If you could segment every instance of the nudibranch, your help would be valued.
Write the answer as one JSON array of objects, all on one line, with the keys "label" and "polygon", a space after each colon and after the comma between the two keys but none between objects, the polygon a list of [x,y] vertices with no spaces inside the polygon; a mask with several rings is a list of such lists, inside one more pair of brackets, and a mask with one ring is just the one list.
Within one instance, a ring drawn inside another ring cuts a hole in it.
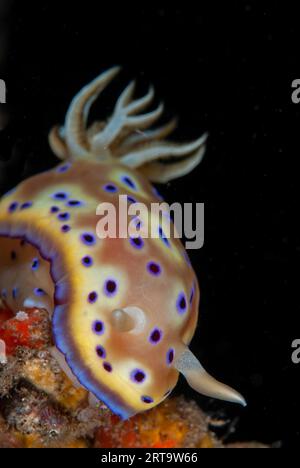
[{"label": "nudibranch", "polygon": [[159,219],[150,221],[156,223],[159,235],[154,238],[134,237],[100,239],[96,234],[97,221],[96,208],[100,202],[117,203],[119,194],[127,197],[129,203],[143,202],[147,207],[162,200],[150,182],[163,183],[187,174],[200,163],[204,155],[206,135],[191,143],[179,144],[164,140],[176,126],[176,120],[154,130],[149,128],[163,113],[163,105],[148,113],[140,113],[153,101],[154,93],[152,87],[143,98],[133,99],[135,84],[131,82],[119,97],[112,115],[107,122],[96,122],[89,126],[87,121],[91,105],[120,70],[117,66],[102,74],[79,92],[70,105],[63,128],[56,127],[50,132],[49,141],[53,151],[63,161],[58,167],[26,180],[2,199],[0,205],[0,291],[2,300],[15,312],[27,307],[40,307],[48,310],[53,324],[53,337],[62,366],[97,399],[102,401],[123,419],[157,405],[171,393],[181,372],[195,390],[205,395],[245,405],[245,400],[239,393],[211,377],[188,348],[196,328],[199,302],[199,289],[197,279],[181,242],[176,236],[167,239]]}]

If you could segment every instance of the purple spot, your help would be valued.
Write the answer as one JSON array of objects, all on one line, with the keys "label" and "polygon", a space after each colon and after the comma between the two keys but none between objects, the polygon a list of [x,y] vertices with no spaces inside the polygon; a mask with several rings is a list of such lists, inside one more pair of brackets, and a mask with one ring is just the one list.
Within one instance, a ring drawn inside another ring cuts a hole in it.
[{"label": "purple spot", "polygon": [[71,165],[69,162],[68,164],[66,164],[57,168],[57,172],[60,173],[64,173],[70,169]]},{"label": "purple spot", "polygon": [[123,176],[121,180],[122,180],[124,184],[125,184],[132,189],[136,190],[136,186],[133,180],[128,176]]},{"label": "purple spot", "polygon": [[107,279],[104,285],[104,291],[105,295],[110,296],[108,297],[113,297],[117,292],[117,282],[113,279]]},{"label": "purple spot", "polygon": [[145,372],[139,369],[135,369],[131,372],[130,376],[131,380],[135,382],[136,383],[141,383],[145,381],[146,376]]},{"label": "purple spot", "polygon": [[157,328],[155,328],[151,333],[149,339],[149,340],[151,343],[156,345],[157,344],[161,341],[162,337],[162,333],[163,334],[161,330]]},{"label": "purple spot", "polygon": [[184,249],[183,254],[183,256],[188,266],[191,266],[191,262],[189,257],[186,251]]},{"label": "purple spot", "polygon": [[24,203],[20,206],[20,208],[21,210],[28,209],[31,207],[32,207],[33,203],[31,202],[26,202]]},{"label": "purple spot", "polygon": [[45,296],[46,295],[45,291],[41,288],[35,288],[34,290],[34,294],[39,297]]},{"label": "purple spot", "polygon": [[89,293],[88,298],[88,302],[92,304],[96,302],[98,298],[98,296],[97,292],[93,291],[94,292]]},{"label": "purple spot", "polygon": [[139,216],[134,216],[134,218],[132,220],[135,225],[136,229],[140,229],[142,226],[142,221],[137,217]]},{"label": "purple spot", "polygon": [[88,256],[86,256],[82,258],[82,264],[86,267],[91,267],[93,265],[93,261],[92,257]]},{"label": "purple spot", "polygon": [[174,221],[172,217],[172,214],[169,212],[164,212],[162,213],[165,218],[169,220],[168,221],[172,222],[173,224],[174,222]]},{"label": "purple spot", "polygon": [[138,237],[134,238],[130,238],[130,241],[131,245],[137,249],[142,249],[144,245],[144,242],[142,238],[141,237]]},{"label": "purple spot", "polygon": [[35,259],[33,259],[31,267],[32,270],[35,271],[39,268],[39,261],[36,257]]},{"label": "purple spot", "polygon": [[2,290],[1,294],[2,298],[6,299],[7,297],[7,290],[6,289],[2,289]]},{"label": "purple spot", "polygon": [[17,202],[12,202],[14,203],[11,203],[8,209],[9,212],[12,213],[16,211],[19,205]]},{"label": "purple spot", "polygon": [[172,348],[168,350],[167,355],[167,363],[168,365],[172,364],[172,363],[174,360],[175,354],[175,350]]},{"label": "purple spot", "polygon": [[164,242],[167,247],[170,247],[170,243],[166,236],[165,237],[165,232],[164,234],[163,230],[161,226],[159,229],[159,235],[160,239]]},{"label": "purple spot", "polygon": [[177,309],[179,313],[180,314],[184,314],[187,310],[187,303],[186,298],[184,293],[180,293],[177,300]]},{"label": "purple spot", "polygon": [[83,203],[81,201],[77,200],[69,200],[66,205],[70,207],[77,207],[82,205]]},{"label": "purple spot", "polygon": [[12,295],[13,299],[16,299],[19,293],[19,289],[18,287],[14,287],[12,291]]},{"label": "purple spot", "polygon": [[60,208],[56,206],[52,206],[50,209],[51,214],[52,213],[56,213],[60,211]]},{"label": "purple spot", "polygon": [[15,251],[11,251],[11,260],[16,260],[17,256],[16,252]]},{"label": "purple spot", "polygon": [[58,220],[63,221],[68,221],[70,218],[70,214],[67,212],[63,212],[65,213],[61,213],[57,216]]},{"label": "purple spot", "polygon": [[153,403],[155,401],[149,396],[142,396],[141,399],[144,403],[149,404]]},{"label": "purple spot", "polygon": [[153,188],[153,194],[158,198],[161,200],[163,200],[163,198],[159,192],[154,186]]},{"label": "purple spot", "polygon": [[132,203],[136,203],[136,202],[135,198],[131,196],[127,196],[127,198],[128,202]]},{"label": "purple spot", "polygon": [[93,324],[92,328],[94,332],[98,335],[102,335],[104,332],[105,326],[104,328],[104,323],[101,321],[95,321]]},{"label": "purple spot", "polygon": [[161,268],[159,264],[155,262],[149,262],[147,266],[149,273],[155,276],[159,276],[161,273]]},{"label": "purple spot", "polygon": [[66,233],[70,231],[71,229],[72,228],[68,225],[63,225],[61,229],[62,232]]},{"label": "purple spot", "polygon": [[106,192],[111,193],[115,193],[119,190],[118,189],[114,184],[106,184],[103,188]]},{"label": "purple spot", "polygon": [[191,305],[192,303],[194,298],[195,292],[195,288],[193,285],[190,296],[190,301],[189,301]]},{"label": "purple spot", "polygon": [[90,233],[85,233],[81,235],[81,240],[84,244],[88,246],[92,246],[96,243],[96,239],[94,235]]},{"label": "purple spot", "polygon": [[100,357],[101,359],[105,359],[106,357],[106,352],[103,346],[99,345],[96,348],[96,352],[99,358]]},{"label": "purple spot", "polygon": [[103,365],[104,370],[108,372],[112,372],[112,367],[110,363],[106,362],[104,362]]},{"label": "purple spot", "polygon": [[56,192],[52,197],[53,199],[58,200],[66,200],[68,198],[68,194],[65,192]]}]

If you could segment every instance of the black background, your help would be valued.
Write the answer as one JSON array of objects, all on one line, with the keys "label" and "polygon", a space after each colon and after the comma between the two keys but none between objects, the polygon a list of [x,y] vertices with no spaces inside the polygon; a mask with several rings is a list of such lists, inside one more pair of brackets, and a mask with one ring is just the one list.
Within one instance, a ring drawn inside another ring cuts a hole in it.
[{"label": "black background", "polygon": [[291,342],[300,336],[296,323],[298,305],[292,301],[289,281],[291,260],[299,254],[299,247],[289,254],[291,220],[298,217],[296,180],[298,176],[300,107],[291,102],[291,82],[300,76],[299,27],[293,5],[257,2],[182,2],[180,6],[156,6],[151,2],[80,2],[56,1],[38,2],[15,1],[5,19],[7,46],[0,77],[6,81],[8,89],[8,103],[2,112],[9,111],[10,121],[0,137],[0,191],[4,192],[29,175],[54,166],[56,161],[47,144],[47,134],[53,124],[62,122],[70,100],[81,87],[107,67],[120,63],[125,70],[100,103],[93,108],[93,115],[106,115],[111,109],[116,96],[129,79],[137,76],[142,93],[151,81],[155,86],[158,98],[165,101],[169,115],[180,115],[180,125],[175,135],[179,140],[198,137],[205,130],[210,134],[206,157],[193,174],[159,189],[169,202],[205,202],[205,247],[190,253],[199,279],[202,295],[199,326],[191,347],[210,372],[240,390],[249,402],[245,410],[232,405],[199,397],[182,381],[175,391],[197,399],[203,408],[214,414],[229,417],[237,423],[232,439],[272,442],[280,441],[287,447],[296,446],[299,441],[300,392],[299,379],[300,366],[291,363]]}]

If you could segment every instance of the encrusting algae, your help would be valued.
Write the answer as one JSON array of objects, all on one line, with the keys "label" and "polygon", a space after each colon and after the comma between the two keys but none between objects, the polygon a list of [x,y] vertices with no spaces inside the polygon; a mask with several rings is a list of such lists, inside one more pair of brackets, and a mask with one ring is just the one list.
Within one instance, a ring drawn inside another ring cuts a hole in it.
[{"label": "encrusting algae", "polygon": [[2,346],[0,365],[0,447],[23,448],[57,448],[61,447],[72,448],[220,448],[225,446],[209,429],[209,419],[193,401],[187,401],[181,397],[167,399],[160,405],[147,412],[137,415],[124,422],[111,412],[104,404],[91,405],[87,391],[76,387],[61,369],[56,360],[51,354],[52,340],[48,315],[44,310],[34,309],[27,309],[13,316],[9,310],[2,305],[0,309],[0,342]]}]

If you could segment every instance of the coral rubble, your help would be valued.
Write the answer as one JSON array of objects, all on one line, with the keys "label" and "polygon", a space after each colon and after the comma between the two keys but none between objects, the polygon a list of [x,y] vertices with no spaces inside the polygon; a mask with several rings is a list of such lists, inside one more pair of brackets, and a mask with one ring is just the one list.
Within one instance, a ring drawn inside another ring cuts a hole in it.
[{"label": "coral rubble", "polygon": [[183,397],[167,399],[164,403],[149,411],[138,415],[126,421],[122,421],[114,415],[102,404],[91,406],[88,393],[82,388],[75,387],[60,367],[50,351],[52,346],[51,329],[48,315],[44,310],[27,309],[14,316],[5,306],[0,304],[0,447],[20,448],[53,447],[78,448],[142,448],[205,448],[224,447],[209,429],[209,421],[207,417],[194,402],[187,402]]}]

